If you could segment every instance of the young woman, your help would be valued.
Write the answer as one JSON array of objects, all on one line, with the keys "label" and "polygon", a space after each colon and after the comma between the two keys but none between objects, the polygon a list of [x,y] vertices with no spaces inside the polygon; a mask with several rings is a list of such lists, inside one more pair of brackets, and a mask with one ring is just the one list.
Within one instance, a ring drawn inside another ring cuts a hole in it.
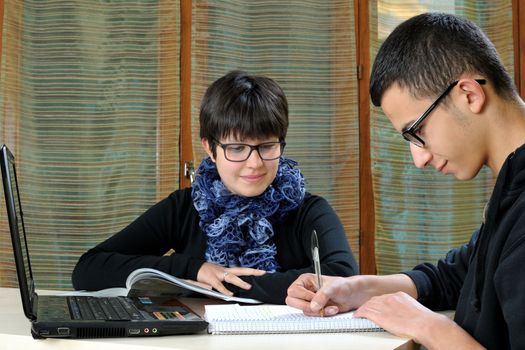
[{"label": "young woman", "polygon": [[[200,135],[204,149],[209,156],[200,163],[192,188],[177,190],[148,210],[120,232],[82,255],[71,278],[76,289],[94,290],[124,285],[128,274],[138,268],[148,267],[157,269],[181,278],[195,280],[227,294],[256,299],[266,302],[284,304],[287,288],[302,273],[313,271],[311,251],[311,233],[315,228],[319,238],[322,273],[329,275],[348,276],[357,273],[356,263],[349,247],[342,224],[334,211],[324,199],[306,192],[303,177],[295,162],[282,156],[288,125],[288,107],[286,97],[277,83],[269,78],[233,71],[214,82],[208,89],[203,99],[200,114]],[[173,254],[164,256],[171,249],[175,250]]]}]

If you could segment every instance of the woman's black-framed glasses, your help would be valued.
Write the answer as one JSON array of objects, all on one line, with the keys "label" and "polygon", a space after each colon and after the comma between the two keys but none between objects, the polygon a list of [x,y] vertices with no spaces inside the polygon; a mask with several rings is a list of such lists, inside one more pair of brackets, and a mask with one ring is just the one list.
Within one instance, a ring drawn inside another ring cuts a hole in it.
[{"label": "woman's black-framed glasses", "polygon": [[253,145],[238,143],[232,143],[224,144],[215,140],[216,144],[223,149],[225,158],[229,161],[234,162],[242,162],[248,159],[255,149],[262,160],[273,160],[277,159],[282,155],[286,142],[283,141],[269,142]]},{"label": "woman's black-framed glasses", "polygon": [[[419,131],[419,126],[427,117],[433,110],[442,99],[457,85],[459,81],[455,81],[448,86],[442,94],[438,96],[434,102],[413,122],[408,128],[402,131],[402,135],[405,140],[419,147],[425,147],[425,142],[421,137],[417,135]],[[475,81],[482,85],[486,83],[486,79],[476,79]]]}]

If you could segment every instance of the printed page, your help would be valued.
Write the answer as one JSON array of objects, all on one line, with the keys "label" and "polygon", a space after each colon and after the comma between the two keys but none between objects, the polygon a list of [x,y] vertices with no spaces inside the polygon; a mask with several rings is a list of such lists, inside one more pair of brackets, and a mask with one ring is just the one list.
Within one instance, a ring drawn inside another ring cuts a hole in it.
[{"label": "printed page", "polygon": [[182,296],[188,296],[194,293],[199,293],[211,297],[228,301],[233,301],[241,303],[254,304],[260,304],[260,301],[254,299],[237,297],[225,295],[217,291],[205,288],[190,281],[181,279],[161,271],[149,268],[144,268],[133,271],[128,277],[126,283],[127,288],[133,293],[133,290],[145,290],[149,292]]},{"label": "printed page", "polygon": [[107,288],[109,289],[105,289],[96,291],[72,291],[61,293],[60,294],[60,295],[71,296],[83,296],[106,297],[110,297],[127,296],[128,292],[129,291],[125,288]]}]

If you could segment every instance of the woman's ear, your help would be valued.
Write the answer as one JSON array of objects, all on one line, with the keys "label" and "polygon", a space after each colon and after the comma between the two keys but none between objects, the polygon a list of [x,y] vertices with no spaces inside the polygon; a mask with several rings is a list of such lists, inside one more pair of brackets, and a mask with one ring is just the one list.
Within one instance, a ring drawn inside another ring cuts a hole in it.
[{"label": "woman's ear", "polygon": [[475,114],[481,113],[485,105],[487,97],[484,90],[479,82],[474,79],[470,78],[459,79],[458,86],[466,101],[471,112]]},{"label": "woman's ear", "polygon": [[202,146],[205,151],[213,162],[215,162],[215,159],[212,150],[210,142],[205,138],[202,138],[201,141]]}]

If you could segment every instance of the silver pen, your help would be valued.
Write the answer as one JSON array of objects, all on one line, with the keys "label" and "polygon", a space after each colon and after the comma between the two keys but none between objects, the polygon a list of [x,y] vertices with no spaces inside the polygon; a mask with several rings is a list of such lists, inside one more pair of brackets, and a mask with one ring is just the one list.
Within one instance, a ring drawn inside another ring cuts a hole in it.
[{"label": "silver pen", "polygon": [[[311,239],[311,246],[314,268],[317,280],[317,290],[321,289],[322,285],[321,272],[320,258],[319,253],[319,244],[317,234],[315,228],[312,232]],[[324,309],[323,307],[320,311],[320,316],[324,318]]]},{"label": "silver pen", "polygon": [[311,239],[311,246],[313,262],[315,272],[317,280],[317,290],[318,290],[322,287],[321,270],[320,260],[319,253],[319,244],[317,234],[315,228],[312,232]]}]

